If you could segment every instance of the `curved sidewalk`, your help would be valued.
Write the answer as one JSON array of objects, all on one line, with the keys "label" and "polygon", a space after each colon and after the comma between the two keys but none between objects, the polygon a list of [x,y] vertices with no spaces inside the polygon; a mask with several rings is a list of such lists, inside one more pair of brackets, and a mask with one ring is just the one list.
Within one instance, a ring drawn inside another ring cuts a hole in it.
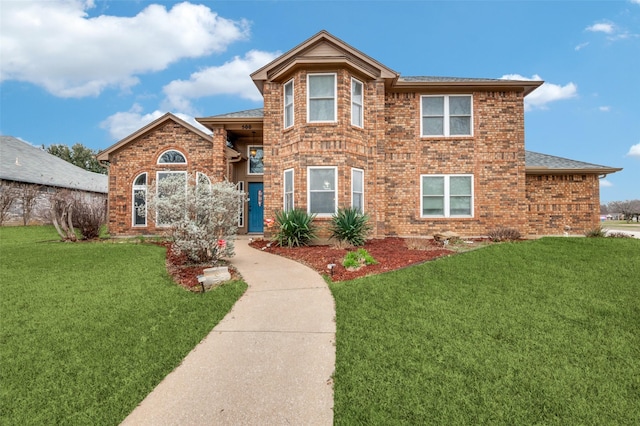
[{"label": "curved sidewalk", "polygon": [[296,262],[248,247],[248,237],[236,240],[235,255],[231,262],[242,275],[249,288],[227,315],[210,333],[142,402],[124,421],[122,425],[331,425],[333,421],[333,394],[331,377],[335,367],[335,310],[333,298],[324,280],[314,271]]}]

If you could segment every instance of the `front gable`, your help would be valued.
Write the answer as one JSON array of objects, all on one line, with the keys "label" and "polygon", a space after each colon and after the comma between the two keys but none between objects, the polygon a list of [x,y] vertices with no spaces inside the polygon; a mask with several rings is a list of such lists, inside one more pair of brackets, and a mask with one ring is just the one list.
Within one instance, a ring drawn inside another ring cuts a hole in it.
[{"label": "front gable", "polygon": [[250,76],[262,94],[265,81],[282,81],[296,69],[302,66],[344,65],[371,79],[383,79],[388,80],[390,84],[398,78],[399,74],[372,58],[356,49],[334,36],[323,30],[312,37],[279,57],[255,72]]}]

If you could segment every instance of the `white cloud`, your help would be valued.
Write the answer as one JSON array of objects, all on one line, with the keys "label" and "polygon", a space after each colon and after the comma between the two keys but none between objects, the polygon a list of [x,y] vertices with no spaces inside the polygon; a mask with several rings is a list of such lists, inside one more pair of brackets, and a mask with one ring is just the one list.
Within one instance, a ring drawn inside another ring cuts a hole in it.
[{"label": "white cloud", "polygon": [[601,22],[603,23],[597,23],[586,28],[586,31],[595,32],[602,32],[607,34],[611,34],[614,32],[615,28],[614,24],[606,22]]},{"label": "white cloud", "polygon": [[640,143],[639,143],[630,147],[629,151],[627,154],[627,156],[635,157],[640,158]]},{"label": "white cloud", "polygon": [[250,74],[279,56],[279,52],[268,52],[253,50],[246,53],[244,57],[235,57],[230,61],[220,66],[210,67],[191,74],[189,80],[175,80],[163,87],[166,98],[163,105],[168,109],[176,109],[194,113],[190,100],[208,96],[221,95],[236,95],[243,98],[255,101],[262,101],[262,96],[251,79]]},{"label": "white cloud", "polygon": [[631,3],[634,3],[640,5],[640,0],[630,0]]},{"label": "white cloud", "polygon": [[[577,86],[572,81],[563,86],[546,82],[545,83],[527,96],[524,101],[526,111],[534,109],[546,109],[548,103],[559,100],[568,99],[577,96]],[[517,74],[509,74],[501,77],[501,79],[514,80],[537,81],[542,81],[542,78],[538,75],[534,75],[530,78]]]},{"label": "white cloud", "polygon": [[248,23],[244,21],[237,22],[221,17],[204,5],[195,5],[187,2],[176,4],[169,11],[163,5],[151,4],[135,16],[123,17],[105,15],[89,18],[87,12],[94,5],[92,0],[62,0],[40,1],[3,1],[0,22],[0,81],[13,80],[29,82],[42,87],[55,96],[76,98],[99,95],[105,88],[114,87],[125,89],[138,83],[138,75],[162,70],[172,63],[184,58],[200,57],[224,51],[230,43],[248,37]]},{"label": "white cloud", "polygon": [[608,187],[612,187],[613,185],[614,184],[605,179],[600,179],[599,182],[601,188]]},{"label": "white cloud", "polygon": [[[120,140],[130,135],[165,114],[167,112],[156,110],[150,113],[144,114],[142,107],[138,104],[134,104],[130,110],[126,112],[119,112],[112,115],[100,123],[100,127],[107,130],[114,140]],[[181,113],[173,113],[178,117],[206,133],[211,133],[211,131],[197,122],[193,116]]]},{"label": "white cloud", "polygon": [[611,107],[609,106],[600,106],[599,109],[601,112],[609,112],[611,111]]},{"label": "white cloud", "polygon": [[578,45],[573,49],[576,51],[578,51],[588,46],[589,44],[589,42],[585,42]]}]

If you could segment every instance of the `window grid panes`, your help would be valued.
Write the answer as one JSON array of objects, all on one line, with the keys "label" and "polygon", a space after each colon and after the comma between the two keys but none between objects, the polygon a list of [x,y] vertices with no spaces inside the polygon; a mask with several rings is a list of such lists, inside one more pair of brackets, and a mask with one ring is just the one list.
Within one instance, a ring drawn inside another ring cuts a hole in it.
[{"label": "window grid panes", "polygon": [[133,226],[146,226],[147,224],[146,217],[147,219],[147,208],[146,204],[147,198],[147,173],[143,173],[137,176],[132,187],[132,216]]},{"label": "window grid panes", "polygon": [[308,99],[308,122],[332,122],[336,121],[336,74],[309,74],[308,79],[307,93]]},{"label": "window grid panes", "polygon": [[184,155],[180,152],[176,150],[167,150],[159,157],[158,162],[160,164],[186,164],[186,159]]},{"label": "window grid panes", "polygon": [[236,183],[236,189],[241,192],[243,193],[240,197],[238,209],[238,227],[242,228],[243,226],[244,228],[244,206],[245,204],[244,199],[244,181],[240,181]]},{"label": "window grid panes", "polygon": [[308,172],[308,213],[312,214],[316,214],[320,217],[327,217],[332,215],[336,212],[337,206],[337,195],[336,191],[337,185],[337,171],[335,167],[309,167]]},{"label": "window grid panes", "polygon": [[248,159],[248,174],[263,174],[264,170],[264,151],[262,146],[249,146]]},{"label": "window grid panes", "polygon": [[[156,187],[156,192],[158,197],[162,199],[163,195],[159,188],[159,183],[163,180],[171,177],[172,178],[179,179],[181,183],[184,182],[184,195],[186,198],[187,182],[187,172],[177,172],[170,171],[166,172],[157,172]],[[156,216],[156,226],[166,226],[170,225],[170,218],[164,217],[159,213],[157,211]]]},{"label": "window grid panes", "polygon": [[284,127],[287,128],[293,126],[294,122],[294,84],[293,80],[292,80],[284,85]]},{"label": "window grid panes", "polygon": [[285,212],[290,211],[294,209],[294,169],[284,170],[284,180],[283,203],[283,209]]},{"label": "window grid panes", "polygon": [[468,136],[472,135],[472,95],[444,95],[442,96],[422,96],[421,101],[421,132],[422,136]]},{"label": "window grid panes", "polygon": [[473,175],[421,175],[421,217],[473,217]]},{"label": "window grid panes", "polygon": [[359,127],[363,127],[363,83],[355,79],[352,79],[351,96],[352,105],[351,116],[351,124]]},{"label": "window grid panes", "polygon": [[352,207],[356,209],[361,213],[364,213],[364,171],[360,169],[355,169],[355,167],[352,171]]}]

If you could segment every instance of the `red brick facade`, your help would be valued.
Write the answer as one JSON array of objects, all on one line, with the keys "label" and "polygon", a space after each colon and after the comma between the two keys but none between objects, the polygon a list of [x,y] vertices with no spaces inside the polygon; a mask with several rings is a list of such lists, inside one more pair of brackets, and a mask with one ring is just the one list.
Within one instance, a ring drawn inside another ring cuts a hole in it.
[{"label": "red brick facade", "polygon": [[[139,173],[147,172],[152,180],[161,168],[157,163],[158,156],[167,149],[176,149],[187,155],[187,165],[171,169],[204,172],[213,180],[227,179],[245,184],[263,183],[265,191],[259,195],[265,218],[273,218],[283,207],[285,169],[294,171],[294,208],[308,210],[308,167],[333,167],[337,172],[335,195],[337,207],[351,206],[353,168],[364,171],[364,210],[371,218],[373,237],[396,236],[429,236],[448,231],[467,236],[481,236],[500,226],[515,228],[524,235],[578,234],[597,225],[599,200],[598,172],[557,170],[548,174],[529,170],[525,160],[524,119],[524,97],[539,86],[541,82],[470,79],[401,78],[398,74],[325,32],[321,32],[251,75],[264,97],[264,108],[259,116],[255,110],[197,119],[213,131],[213,136],[207,136],[175,118],[151,125],[109,149],[110,172],[110,208],[109,227],[112,234],[123,235],[156,233],[154,226],[132,227],[132,182]],[[473,187],[471,215],[463,217],[426,217],[422,213],[421,184],[424,175],[471,175]],[[472,97],[471,136],[421,136],[421,104],[423,95],[462,95]],[[334,74],[336,81],[336,116],[333,122],[308,122],[307,89],[309,74]],[[351,125],[351,87],[354,78],[363,84],[363,125]],[[294,125],[284,128],[284,85],[293,81]],[[248,173],[248,159],[251,146],[263,146],[264,174]],[[318,217],[317,222],[322,228],[330,219]],[[235,153],[229,158],[227,145],[232,145]],[[245,204],[243,218],[251,214]],[[265,228],[267,238],[273,230]],[[245,224],[239,232],[248,232]]]},{"label": "red brick facade", "polygon": [[[109,165],[109,194],[108,199],[109,209],[108,226],[110,234],[115,236],[128,235],[154,235],[162,232],[162,228],[156,228],[152,218],[148,218],[146,226],[133,226],[133,182],[142,173],[147,173],[147,186],[154,187],[157,171],[185,171],[192,176],[199,172],[204,173],[212,179],[223,180],[225,168],[224,147],[214,147],[211,138],[200,132],[195,132],[192,128],[186,127],[184,122],[172,116],[167,117],[146,132],[136,135],[118,149],[111,152],[108,157]],[[187,164],[158,164],[158,159],[166,150],[177,150],[185,156]]]}]

